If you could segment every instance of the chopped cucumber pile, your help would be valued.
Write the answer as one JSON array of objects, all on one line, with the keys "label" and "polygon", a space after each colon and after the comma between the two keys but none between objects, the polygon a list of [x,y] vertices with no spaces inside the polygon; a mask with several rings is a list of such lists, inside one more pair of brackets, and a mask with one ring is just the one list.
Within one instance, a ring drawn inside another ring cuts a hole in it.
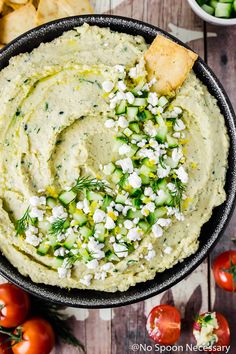
[{"label": "chopped cucumber pile", "polygon": [[144,82],[142,77],[139,83],[138,78],[131,80],[127,72],[119,89],[115,82],[103,87],[112,87],[112,91],[104,99],[110,107],[109,119],[103,123],[106,129],[114,129],[114,154],[120,158],[114,160],[105,165],[100,166],[100,179],[82,175],[71,187],[53,194],[41,193],[30,198],[28,207],[24,215],[16,223],[16,235],[22,236],[27,244],[31,244],[36,250],[37,257],[48,257],[51,268],[57,270],[60,278],[69,276],[75,262],[81,262],[87,267],[88,273],[80,282],[87,286],[93,277],[89,270],[96,270],[96,279],[105,279],[108,273],[117,272],[117,265],[125,260],[127,268],[138,261],[136,251],[141,247],[147,235],[151,234],[151,240],[142,252],[142,260],[149,263],[155,256],[153,245],[158,238],[162,237],[165,230],[175,219],[179,221],[184,219],[181,209],[185,188],[188,181],[188,175],[184,168],[185,158],[183,152],[183,146],[186,142],[184,118],[182,108],[173,106],[173,100],[163,96],[159,97],[151,89],[154,82]]},{"label": "chopped cucumber pile", "polygon": [[220,18],[235,18],[236,16],[236,0],[196,0],[200,7],[206,12],[210,15]]}]

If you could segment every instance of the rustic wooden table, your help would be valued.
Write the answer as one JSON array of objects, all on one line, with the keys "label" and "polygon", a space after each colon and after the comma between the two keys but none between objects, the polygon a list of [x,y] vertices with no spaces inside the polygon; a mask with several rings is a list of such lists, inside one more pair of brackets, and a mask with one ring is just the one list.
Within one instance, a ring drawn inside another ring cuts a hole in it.
[{"label": "rustic wooden table", "polygon": [[[156,353],[154,344],[147,336],[145,326],[147,314],[151,308],[161,303],[173,304],[180,309],[183,321],[182,334],[179,345],[194,343],[191,333],[193,318],[195,314],[209,310],[216,310],[223,313],[229,321],[232,333],[231,354],[235,354],[236,348],[236,294],[227,293],[215,286],[211,271],[211,260],[222,251],[234,247],[231,239],[236,233],[236,212],[232,218],[221,240],[208,259],[199,266],[191,275],[169,290],[148,300],[128,306],[113,309],[93,310],[66,308],[66,312],[77,336],[85,346],[87,354],[134,354],[131,347],[134,343],[150,345],[146,351],[141,350],[136,353]],[[228,27],[216,27],[205,23],[192,12],[186,0],[92,0],[96,13],[107,13],[115,15],[121,15],[138,19],[155,25],[171,33],[190,45],[209,65],[214,71],[223,84],[236,110],[236,26]],[[53,350],[55,354],[72,354],[79,353],[79,350],[62,344]],[[185,353],[188,351],[174,350],[167,353]]]}]

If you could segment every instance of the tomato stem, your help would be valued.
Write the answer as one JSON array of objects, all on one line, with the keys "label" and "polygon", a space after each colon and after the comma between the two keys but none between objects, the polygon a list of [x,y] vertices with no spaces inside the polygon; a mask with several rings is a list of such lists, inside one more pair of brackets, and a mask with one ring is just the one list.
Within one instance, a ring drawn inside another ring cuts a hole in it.
[{"label": "tomato stem", "polygon": [[7,337],[4,341],[4,343],[9,341],[10,342],[14,341],[14,342],[10,347],[14,346],[15,344],[23,341],[23,339],[22,335],[23,335],[22,331],[22,327],[18,327],[12,332],[11,330],[7,330],[7,329],[1,326],[0,327],[0,333],[6,335]]},{"label": "tomato stem", "polygon": [[230,258],[230,267],[228,269],[222,268],[221,270],[224,272],[231,274],[233,279],[232,278],[233,282],[233,290],[235,290],[236,288],[236,264],[233,263],[232,258]]}]

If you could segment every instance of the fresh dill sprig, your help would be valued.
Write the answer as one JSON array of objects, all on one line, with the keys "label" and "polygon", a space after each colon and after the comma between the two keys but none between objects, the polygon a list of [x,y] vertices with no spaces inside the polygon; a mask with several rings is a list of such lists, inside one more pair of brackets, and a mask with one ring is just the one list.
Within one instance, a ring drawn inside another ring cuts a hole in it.
[{"label": "fresh dill sprig", "polygon": [[105,182],[99,180],[95,178],[87,177],[79,177],[76,182],[76,184],[70,189],[76,193],[84,189],[91,190],[98,189],[104,189],[106,186]]},{"label": "fresh dill sprig", "polygon": [[17,220],[16,223],[16,235],[21,235],[25,232],[29,225],[32,220],[32,219],[29,214],[29,207],[28,207],[21,219]]},{"label": "fresh dill sprig", "polygon": [[62,233],[64,231],[66,227],[65,227],[66,225],[65,224],[67,220],[66,219],[58,218],[57,220],[52,223],[50,228],[49,233],[52,235],[58,235]]},{"label": "fresh dill sprig", "polygon": [[176,178],[174,181],[175,189],[175,190],[172,194],[171,192],[172,197],[172,201],[175,207],[178,207],[179,210],[181,210],[181,204],[184,192],[186,187],[185,186],[180,180]]}]

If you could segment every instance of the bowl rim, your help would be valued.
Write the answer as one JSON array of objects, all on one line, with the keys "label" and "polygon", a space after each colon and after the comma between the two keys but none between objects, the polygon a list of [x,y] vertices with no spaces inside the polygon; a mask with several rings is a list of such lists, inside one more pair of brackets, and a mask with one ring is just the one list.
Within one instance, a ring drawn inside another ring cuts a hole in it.
[{"label": "bowl rim", "polygon": [[[126,292],[120,292],[110,293],[92,290],[74,290],[62,289],[58,287],[34,283],[29,277],[25,277],[19,273],[17,269],[10,264],[2,254],[0,257],[0,274],[7,279],[32,294],[45,300],[72,307],[91,308],[108,308],[126,305],[147,299],[164,291],[173,286],[185,278],[200,265],[222,236],[224,230],[232,215],[236,198],[236,131],[235,127],[236,117],[229,99],[220,82],[209,68],[200,57],[199,57],[194,67],[195,71],[197,70],[202,79],[201,81],[208,86],[208,89],[213,91],[213,95],[217,98],[224,115],[228,133],[231,139],[229,158],[229,164],[227,172],[227,177],[229,193],[224,204],[217,208],[224,209],[218,213],[215,224],[213,222],[212,231],[210,236],[197,252],[180,263],[162,273],[157,273],[154,279],[143,283],[139,283],[134,286],[129,288]],[[75,16],[54,21],[33,29],[19,37],[2,49],[0,53],[0,68],[5,67],[12,54],[16,55],[26,50],[30,42],[33,49],[39,46],[31,42],[36,40],[40,35],[40,42],[49,42],[53,39],[48,40],[44,40],[48,34],[59,28],[61,33],[87,22],[91,25],[97,25],[101,27],[120,28],[115,30],[119,32],[138,34],[142,35],[150,43],[158,33],[161,33],[187,48],[188,46],[170,34],[157,27],[144,22],[125,17],[108,15],[84,15],[82,16]],[[167,279],[160,283],[156,283],[158,276],[162,276],[164,273],[170,275]],[[53,38],[60,36],[60,34],[53,36]],[[214,209],[213,214],[217,212]],[[210,85],[206,84],[210,81]],[[207,229],[203,232],[207,233]],[[176,273],[175,269],[179,269]]]},{"label": "bowl rim", "polygon": [[203,19],[208,22],[217,25],[223,25],[221,26],[228,25],[236,25],[236,18],[229,18],[231,19],[215,17],[215,16],[209,14],[201,8],[199,4],[195,1],[197,0],[188,0],[188,2],[194,12]]}]

